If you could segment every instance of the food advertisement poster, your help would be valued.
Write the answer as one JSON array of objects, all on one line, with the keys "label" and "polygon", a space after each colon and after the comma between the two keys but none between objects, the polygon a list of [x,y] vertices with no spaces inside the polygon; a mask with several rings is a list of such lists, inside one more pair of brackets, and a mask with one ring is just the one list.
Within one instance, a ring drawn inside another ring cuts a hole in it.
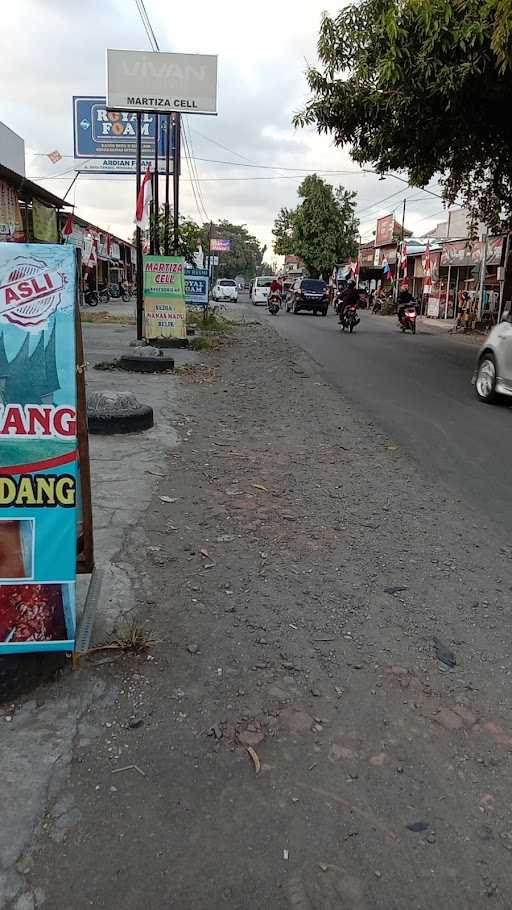
[{"label": "food advertisement poster", "polygon": [[75,584],[77,537],[77,474],[75,316],[75,249],[64,245],[0,243],[0,654],[47,650],[73,650],[75,634]]},{"label": "food advertisement poster", "polygon": [[144,280],[144,316],[145,338],[149,340],[161,338],[186,338],[186,314],[184,278],[185,268],[184,257],[146,255],[143,260]]}]

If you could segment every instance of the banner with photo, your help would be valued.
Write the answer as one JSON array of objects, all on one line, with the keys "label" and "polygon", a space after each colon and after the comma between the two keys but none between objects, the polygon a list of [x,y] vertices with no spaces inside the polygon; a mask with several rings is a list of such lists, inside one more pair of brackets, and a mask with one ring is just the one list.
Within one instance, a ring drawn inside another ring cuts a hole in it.
[{"label": "banner with photo", "polygon": [[77,532],[77,463],[75,325],[75,252],[73,246],[60,245],[0,243],[0,654],[42,650],[73,650],[75,634],[75,591]]}]

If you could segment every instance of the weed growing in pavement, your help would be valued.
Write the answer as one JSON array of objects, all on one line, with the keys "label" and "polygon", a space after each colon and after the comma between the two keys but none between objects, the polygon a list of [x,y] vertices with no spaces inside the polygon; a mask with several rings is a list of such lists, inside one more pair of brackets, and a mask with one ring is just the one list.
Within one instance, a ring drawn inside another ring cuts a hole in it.
[{"label": "weed growing in pavement", "polygon": [[208,351],[215,350],[222,346],[223,340],[218,337],[198,337],[190,339],[189,344],[189,349],[196,351]]},{"label": "weed growing in pavement", "polygon": [[210,332],[221,333],[233,331],[234,323],[227,319],[219,315],[215,308],[207,310],[206,317],[202,311],[187,311],[187,325],[203,332]]},{"label": "weed growing in pavement", "polygon": [[121,630],[119,635],[115,639],[113,644],[118,646],[119,650],[127,652],[142,653],[148,651],[157,641],[153,636],[150,631],[143,627],[137,619],[132,619],[130,623]]},{"label": "weed growing in pavement", "polygon": [[127,315],[117,314],[112,314],[106,311],[92,312],[89,311],[80,313],[80,319],[82,323],[109,324],[131,325],[135,325],[136,322],[135,317]]}]

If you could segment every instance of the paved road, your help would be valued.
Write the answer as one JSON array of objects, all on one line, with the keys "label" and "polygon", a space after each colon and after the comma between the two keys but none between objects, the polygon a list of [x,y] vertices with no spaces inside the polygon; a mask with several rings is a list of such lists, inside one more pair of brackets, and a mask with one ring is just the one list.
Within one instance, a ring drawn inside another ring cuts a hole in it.
[{"label": "paved road", "polygon": [[[487,406],[477,402],[470,382],[477,349],[473,344],[447,336],[432,328],[421,328],[415,337],[397,330],[395,319],[361,313],[361,323],[353,335],[342,334],[332,313],[325,319],[307,314],[294,315],[283,312],[273,321],[278,331],[310,354],[321,367],[330,383],[372,417],[412,455],[419,465],[418,482],[424,472],[435,477],[485,516],[495,520],[508,532],[512,532],[512,485],[509,479],[512,457],[512,412],[506,407]],[[261,306],[257,311],[260,318],[272,319]],[[254,308],[245,303],[245,308],[254,315]]]}]

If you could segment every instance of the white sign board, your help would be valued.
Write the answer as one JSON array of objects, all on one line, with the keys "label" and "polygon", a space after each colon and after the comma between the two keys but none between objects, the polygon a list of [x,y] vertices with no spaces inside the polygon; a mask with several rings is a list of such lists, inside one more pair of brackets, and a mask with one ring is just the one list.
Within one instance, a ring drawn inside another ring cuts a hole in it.
[{"label": "white sign board", "polygon": [[0,122],[0,164],[8,168],[21,176],[25,176],[25,144],[22,138],[4,124]]},{"label": "white sign board", "polygon": [[184,54],[118,50],[107,49],[107,107],[125,111],[153,111],[164,113],[175,111],[186,113],[217,114],[217,55]]}]

